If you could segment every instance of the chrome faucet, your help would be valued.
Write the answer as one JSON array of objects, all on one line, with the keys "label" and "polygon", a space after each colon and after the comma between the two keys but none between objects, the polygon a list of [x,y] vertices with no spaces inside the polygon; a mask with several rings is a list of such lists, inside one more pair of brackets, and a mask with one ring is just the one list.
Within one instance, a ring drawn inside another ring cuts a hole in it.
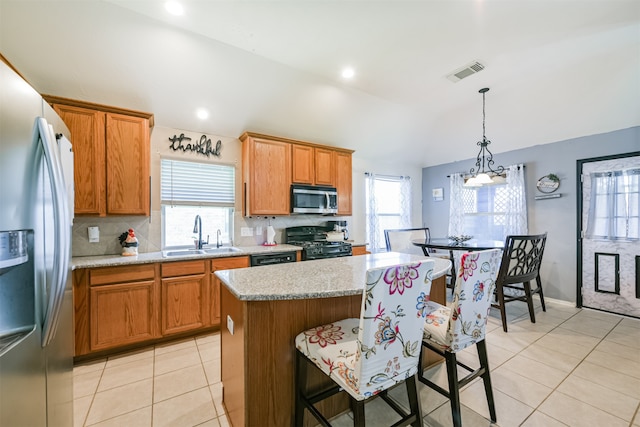
[{"label": "chrome faucet", "polygon": [[[200,215],[196,215],[195,220],[193,232],[198,234],[198,239],[196,243],[196,249],[202,249],[204,243],[205,243],[202,239],[202,223]],[[208,238],[206,243],[207,245],[208,243]]]},{"label": "chrome faucet", "polygon": [[218,248],[222,246],[222,243],[220,241],[221,235],[221,231],[222,230],[218,229],[216,235],[216,248]]}]

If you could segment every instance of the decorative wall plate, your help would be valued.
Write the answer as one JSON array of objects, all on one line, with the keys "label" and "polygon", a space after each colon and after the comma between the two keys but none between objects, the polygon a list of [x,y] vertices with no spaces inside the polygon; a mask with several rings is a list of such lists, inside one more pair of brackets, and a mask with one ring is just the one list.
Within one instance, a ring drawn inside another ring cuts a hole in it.
[{"label": "decorative wall plate", "polygon": [[558,177],[554,174],[550,174],[542,177],[537,181],[536,186],[538,190],[543,193],[553,193],[558,189],[560,185],[560,181]]}]

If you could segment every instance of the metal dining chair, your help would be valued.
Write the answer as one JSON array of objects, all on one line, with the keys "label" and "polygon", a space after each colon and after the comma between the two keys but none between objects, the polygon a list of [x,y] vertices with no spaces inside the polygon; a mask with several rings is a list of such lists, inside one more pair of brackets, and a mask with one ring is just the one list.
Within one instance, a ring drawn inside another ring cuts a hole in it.
[{"label": "metal dining chair", "polygon": [[390,251],[415,254],[420,255],[428,255],[424,253],[422,248],[412,244],[412,240],[424,240],[426,241],[430,239],[430,233],[429,228],[425,227],[420,228],[384,229],[386,249]]},{"label": "metal dining chair", "polygon": [[[425,260],[381,268],[369,269],[366,274],[360,318],[345,319],[328,324],[314,327],[298,334],[295,339],[296,352],[295,393],[295,426],[303,426],[305,408],[324,426],[330,426],[329,422],[316,407],[316,403],[340,392],[346,392],[350,400],[355,426],[364,426],[366,402],[377,396],[381,397],[402,418],[395,425],[423,426],[415,376],[419,369],[421,343],[426,312],[423,308],[429,300],[434,260]],[[332,386],[324,390],[307,391],[307,371],[310,364],[314,365],[333,381]],[[407,389],[409,411],[387,394],[387,389],[404,382]]]},{"label": "metal dining chair", "polygon": [[[423,227],[419,228],[387,229],[384,231],[386,247],[387,251],[401,252],[450,259],[453,264],[455,261],[452,250],[451,253],[438,252],[417,246],[412,243],[412,240],[422,240],[426,241],[430,240],[430,231],[428,227]],[[451,274],[447,274],[447,287],[453,288],[453,279]]]},{"label": "metal dining chair", "polygon": [[[523,301],[527,304],[531,322],[535,324],[535,313],[533,305],[533,294],[539,294],[542,310],[546,311],[542,286],[539,273],[547,237],[547,233],[533,235],[510,235],[506,237],[501,264],[496,283],[495,301],[491,306],[499,309],[504,331],[507,332],[507,321],[505,304],[514,301]],[[536,288],[532,288],[530,282],[536,280]],[[511,290],[506,294],[505,289]]]}]

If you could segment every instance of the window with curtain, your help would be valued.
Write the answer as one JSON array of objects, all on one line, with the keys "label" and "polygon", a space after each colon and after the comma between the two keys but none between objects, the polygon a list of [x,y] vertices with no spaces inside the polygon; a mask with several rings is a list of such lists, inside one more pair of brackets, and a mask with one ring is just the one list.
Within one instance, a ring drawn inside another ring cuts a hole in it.
[{"label": "window with curtain", "polygon": [[366,203],[366,230],[369,246],[368,250],[374,253],[386,250],[384,235],[384,229],[409,228],[411,225],[411,178],[404,176],[396,176],[376,175],[372,173],[365,173],[365,179],[366,187],[365,191]]},{"label": "window with curtain", "polygon": [[520,165],[507,167],[505,182],[479,187],[465,187],[463,175],[455,174],[450,177],[450,187],[451,191],[450,210],[449,235],[470,235],[477,239],[498,240],[504,240],[509,234],[524,234],[528,233],[527,220],[527,213],[524,180],[524,167]]},{"label": "window with curtain", "polygon": [[595,173],[591,174],[591,196],[587,229],[587,237],[591,239],[598,239],[624,241],[636,241],[640,239],[640,169],[625,170]]},{"label": "window with curtain", "polygon": [[164,249],[169,248],[192,247],[199,236],[193,232],[194,228],[196,215],[200,215],[202,223],[202,238],[206,241],[209,236],[210,243],[216,243],[217,230],[220,230],[222,242],[227,243],[233,242],[233,216],[235,201],[235,167],[227,165],[161,159],[161,198],[162,220],[162,245]]}]

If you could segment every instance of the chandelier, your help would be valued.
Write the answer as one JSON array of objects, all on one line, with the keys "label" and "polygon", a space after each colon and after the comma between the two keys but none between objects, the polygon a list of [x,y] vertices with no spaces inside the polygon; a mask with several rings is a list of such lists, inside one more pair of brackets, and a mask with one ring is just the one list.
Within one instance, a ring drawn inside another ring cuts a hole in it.
[{"label": "chandelier", "polygon": [[493,155],[487,146],[492,142],[486,138],[485,131],[485,95],[489,90],[489,88],[483,88],[478,91],[482,94],[483,99],[482,120],[482,127],[483,131],[482,140],[478,141],[477,144],[480,148],[474,167],[470,169],[471,178],[469,178],[465,184],[467,186],[480,186],[489,184],[493,184],[502,179],[501,177],[496,180],[495,178],[500,176],[504,171],[505,168],[501,165],[494,168],[494,164]]}]

